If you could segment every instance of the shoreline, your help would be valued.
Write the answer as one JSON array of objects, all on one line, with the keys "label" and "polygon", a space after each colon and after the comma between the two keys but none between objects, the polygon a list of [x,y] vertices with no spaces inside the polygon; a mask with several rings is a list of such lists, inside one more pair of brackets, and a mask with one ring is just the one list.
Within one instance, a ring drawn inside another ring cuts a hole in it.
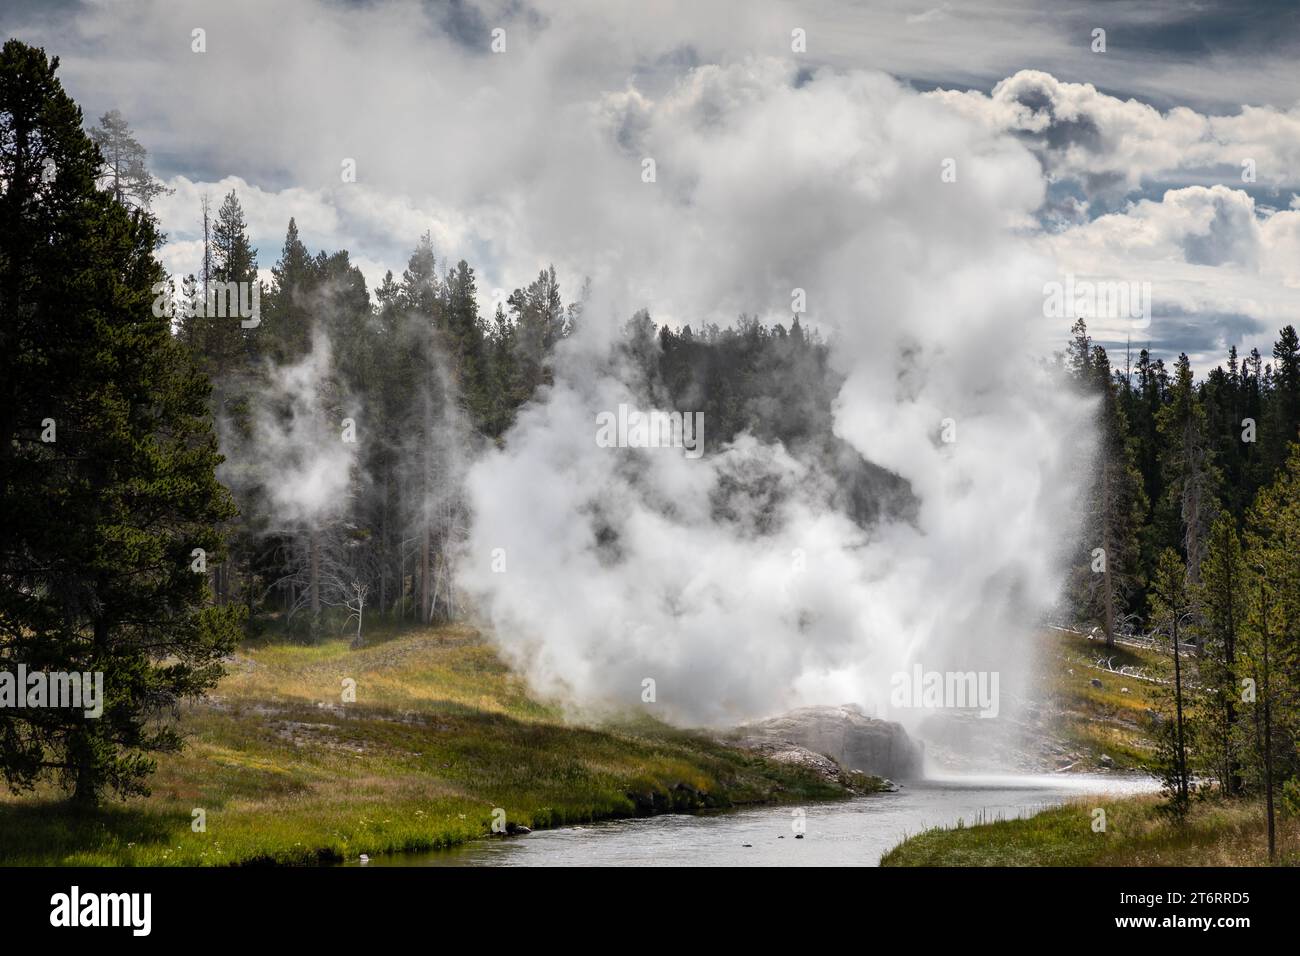
[{"label": "shoreline", "polygon": [[[76,813],[51,786],[23,795],[0,794],[0,865],[216,866],[329,864],[369,855],[434,850],[492,834],[493,821],[535,829],[690,810],[846,799],[869,785],[863,778],[835,781],[639,714],[597,726],[570,725],[558,708],[536,700],[473,629],[461,625],[374,636],[366,647],[352,650],[344,638],[309,645],[255,641],[242,647],[213,696],[184,708],[179,725],[189,738],[183,752],[163,755],[149,782],[153,795],[109,802],[91,814]],[[355,702],[339,703],[340,683],[355,680]]]},{"label": "shoreline", "polygon": [[[1226,799],[1212,793],[1195,798],[1186,822],[1181,825],[1164,813],[1159,792],[1124,796],[1106,796],[1091,800],[1084,796],[1020,819],[930,828],[903,841],[882,857],[881,866],[925,867],[1036,866],[1069,866],[1073,867],[1240,866],[1267,865],[1264,810],[1260,800]],[[1279,852],[1275,865],[1300,865],[1300,823],[1290,819],[1279,828]]]},{"label": "shoreline", "polygon": [[[560,708],[535,699],[473,628],[455,625],[372,635],[368,646],[355,650],[342,638],[309,645],[262,640],[245,643],[213,696],[184,708],[179,726],[189,737],[184,751],[161,757],[149,797],[111,803],[90,815],[75,814],[50,787],[26,796],[0,795],[0,826],[9,838],[0,849],[0,865],[332,865],[366,856],[434,851],[493,835],[493,824],[537,830],[674,813],[839,801],[888,788],[886,780],[845,772],[833,762],[795,747],[802,763],[785,763],[707,732],[676,729],[643,713],[589,727],[567,723]],[[1068,686],[1071,717],[1104,692],[1080,680]],[[1089,759],[1054,777],[1064,783],[1094,762]],[[354,681],[355,701],[339,702],[339,686]],[[1089,741],[1074,745],[1071,752],[1094,753]],[[1122,780],[1123,766],[1108,772]]]}]

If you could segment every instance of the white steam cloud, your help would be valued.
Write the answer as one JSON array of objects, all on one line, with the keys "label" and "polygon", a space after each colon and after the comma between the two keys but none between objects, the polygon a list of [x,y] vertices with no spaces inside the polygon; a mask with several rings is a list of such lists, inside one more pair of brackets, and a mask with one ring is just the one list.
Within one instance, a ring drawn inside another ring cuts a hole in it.
[{"label": "white steam cloud", "polygon": [[283,365],[268,364],[264,387],[250,399],[246,436],[238,425],[224,418],[221,424],[222,447],[228,459],[219,475],[225,483],[246,493],[251,489],[260,490],[269,505],[268,512],[279,530],[301,526],[318,527],[344,510],[356,472],[358,444],[342,441],[342,419],[329,406],[333,346],[327,333],[318,327],[313,331],[310,351],[294,362]]},{"label": "white steam cloud", "polygon": [[[1018,233],[1045,197],[1039,165],[1025,146],[875,73],[798,75],[784,60],[697,69],[657,103],[635,92],[608,97],[594,117],[611,148],[587,156],[594,207],[621,199],[624,187],[599,192],[617,176],[598,167],[656,157],[659,178],[636,195],[643,240],[594,258],[619,265],[598,276],[580,333],[561,349],[554,388],[522,411],[503,448],[480,459],[467,476],[473,524],[461,576],[505,652],[539,688],[594,707],[640,705],[644,679],[655,680],[657,712],[682,721],[720,725],[806,703],[856,702],[885,713],[891,674],[912,667],[1000,670],[1004,690],[1015,688],[1031,627],[1057,597],[1060,542],[1071,533],[1080,457],[1091,444],[1085,408],[1050,384],[1018,346],[1041,317],[1043,280],[1052,274]],[[646,402],[610,357],[611,330],[637,305],[650,304],[656,319],[695,323],[741,309],[788,323],[793,288],[805,289],[811,319],[833,334],[832,355],[847,378],[835,405],[835,431],[865,458],[908,480],[919,503],[914,517],[890,516],[865,529],[834,505],[827,465],[744,435],[729,447],[695,461],[672,449],[601,448],[594,439],[597,413]],[[955,160],[956,182],[940,181],[947,159]],[[952,419],[956,442],[941,441],[943,420]]]}]

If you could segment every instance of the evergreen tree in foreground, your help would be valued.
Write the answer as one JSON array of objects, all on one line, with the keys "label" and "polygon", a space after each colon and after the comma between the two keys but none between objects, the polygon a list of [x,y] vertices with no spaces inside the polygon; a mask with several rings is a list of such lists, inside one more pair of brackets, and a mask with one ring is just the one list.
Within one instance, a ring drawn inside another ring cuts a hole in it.
[{"label": "evergreen tree in foreground", "polygon": [[1241,637],[1241,675],[1248,679],[1244,703],[1250,713],[1242,756],[1254,789],[1265,795],[1270,859],[1275,855],[1275,797],[1279,787],[1288,797],[1289,810],[1296,810],[1300,772],[1300,604],[1300,446],[1290,444],[1289,457],[1274,483],[1260,492],[1248,514],[1246,560],[1253,577],[1247,589],[1247,610]]},{"label": "evergreen tree in foreground", "polygon": [[1201,653],[1197,664],[1203,698],[1203,712],[1198,721],[1205,768],[1218,780],[1221,792],[1230,796],[1240,795],[1243,788],[1240,754],[1241,670],[1241,638],[1249,595],[1249,577],[1234,518],[1222,512],[1212,525],[1202,566],[1202,582],[1199,589]]},{"label": "evergreen tree in foreground", "polygon": [[123,795],[145,791],[143,779],[155,766],[151,753],[180,747],[176,731],[155,719],[181,699],[214,685],[238,634],[240,609],[210,608],[203,563],[219,559],[222,543],[213,526],[234,514],[230,498],[214,478],[219,456],[207,412],[209,385],[172,336],[168,317],[155,314],[153,287],[164,275],[153,254],[159,239],[152,219],[95,187],[104,158],[82,129],[82,114],[55,77],[58,59],[12,39],[0,56],[0,346],[0,671],[103,673],[103,714],[87,717],[84,709],[52,706],[0,709],[0,772],[12,789],[31,787],[44,773],[56,773],[78,804],[94,804],[109,787]]}]

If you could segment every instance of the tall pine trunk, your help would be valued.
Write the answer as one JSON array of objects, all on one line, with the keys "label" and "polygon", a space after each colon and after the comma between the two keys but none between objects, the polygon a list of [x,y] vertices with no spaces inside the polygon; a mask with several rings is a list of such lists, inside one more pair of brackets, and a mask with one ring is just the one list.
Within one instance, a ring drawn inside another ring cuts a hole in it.
[{"label": "tall pine trunk", "polygon": [[317,531],[314,527],[310,532],[309,543],[310,604],[312,623],[314,629],[319,618],[321,608],[320,597],[320,569],[319,536]]},{"label": "tall pine trunk", "polygon": [[1182,608],[1175,608],[1173,623],[1173,642],[1176,716],[1176,734],[1178,785],[1178,796],[1184,808],[1188,801],[1188,775],[1184,729],[1183,700],[1181,677],[1180,635],[1178,628],[1178,616]]},{"label": "tall pine trunk", "polygon": [[[1234,733],[1237,717],[1235,702],[1236,648],[1235,615],[1235,591],[1236,583],[1233,576],[1233,566],[1230,560],[1226,568],[1227,576],[1227,616],[1224,640],[1224,660],[1231,684],[1226,699],[1224,736],[1225,740],[1226,770],[1224,783],[1229,796],[1239,795],[1243,788],[1241,765],[1233,747]],[[1227,539],[1229,535],[1226,527],[1223,550],[1226,556],[1232,553]]]},{"label": "tall pine trunk", "polygon": [[1115,594],[1111,568],[1112,562],[1111,535],[1111,527],[1113,504],[1111,498],[1110,461],[1107,455],[1102,462],[1102,510],[1103,532],[1103,578],[1104,622],[1107,648],[1115,647]]}]

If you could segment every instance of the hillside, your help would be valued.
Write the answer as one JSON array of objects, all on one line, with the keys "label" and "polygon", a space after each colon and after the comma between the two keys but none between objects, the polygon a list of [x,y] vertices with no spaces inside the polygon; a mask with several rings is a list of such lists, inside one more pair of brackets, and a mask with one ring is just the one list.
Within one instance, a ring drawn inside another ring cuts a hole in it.
[{"label": "hillside", "polygon": [[[342,638],[317,645],[269,644],[243,647],[213,696],[178,715],[189,740],[183,753],[161,756],[149,798],[110,803],[91,818],[70,815],[51,788],[24,797],[0,796],[0,864],[218,865],[257,862],[302,863],[354,859],[359,855],[429,849],[490,834],[495,808],[503,809],[509,826],[542,827],[676,809],[843,797],[851,791],[803,771],[641,717],[632,723],[591,727],[568,724],[557,710],[534,700],[472,628],[444,627],[391,637],[355,651]],[[341,701],[344,679],[355,680],[355,704]],[[195,832],[195,810],[203,810],[205,831]]]}]

